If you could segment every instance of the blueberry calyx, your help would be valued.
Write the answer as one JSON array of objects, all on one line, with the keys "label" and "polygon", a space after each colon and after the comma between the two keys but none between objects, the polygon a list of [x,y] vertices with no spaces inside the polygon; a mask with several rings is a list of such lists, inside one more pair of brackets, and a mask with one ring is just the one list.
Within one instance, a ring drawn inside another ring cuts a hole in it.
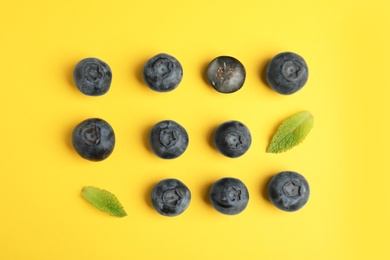
[{"label": "blueberry calyx", "polygon": [[182,79],[183,75],[183,69],[179,61],[174,57],[170,55],[164,53],[160,53],[149,59],[145,64],[143,70],[143,77],[146,84],[149,88],[157,92],[168,92],[174,90],[180,83]]},{"label": "blueberry calyx", "polygon": [[167,125],[167,128],[161,130],[159,140],[162,145],[166,147],[170,147],[175,145],[178,139],[178,132],[173,129],[171,129],[170,130],[169,125]]},{"label": "blueberry calyx", "polygon": [[290,171],[283,171],[273,176],[268,185],[268,195],[271,202],[275,206],[280,209],[284,211],[291,212],[296,211],[302,208],[307,202],[309,198],[310,194],[310,188],[308,183],[306,179],[300,174],[296,172]]},{"label": "blueberry calyx", "polygon": [[246,207],[248,203],[249,199],[249,194],[247,189],[243,182],[238,179],[229,177],[227,178],[223,178],[215,182],[212,186],[210,192],[210,201],[213,207],[219,212],[223,214],[230,215],[234,215],[238,214],[243,211]]},{"label": "blueberry calyx", "polygon": [[181,125],[174,121],[170,120],[163,120],[153,126],[149,136],[150,144],[152,151],[159,157],[163,159],[173,159],[178,157],[184,153],[188,146],[189,140],[188,134],[185,129]]},{"label": "blueberry calyx", "polygon": [[91,82],[95,82],[101,80],[104,76],[104,72],[103,67],[96,63],[90,63],[85,66],[85,70],[84,71],[86,79]]},{"label": "blueberry calyx", "polygon": [[163,204],[169,207],[175,207],[180,203],[182,199],[182,195],[180,193],[177,189],[169,189],[163,192],[162,198]]},{"label": "blueberry calyx", "polygon": [[72,143],[76,151],[82,158],[93,161],[100,161],[106,159],[112,152],[114,148],[115,144],[115,135],[113,130],[111,126],[105,121],[101,119],[97,118],[91,118],[83,121],[76,126],[73,131],[72,136]]},{"label": "blueberry calyx", "polygon": [[242,149],[243,145],[243,143],[240,135],[234,132],[230,132],[226,134],[225,138],[224,138],[227,145],[232,149]]},{"label": "blueberry calyx", "polygon": [[236,158],[241,156],[247,152],[251,145],[251,135],[249,129],[242,123],[238,121],[232,120],[223,123],[219,126],[217,128],[214,133],[214,143],[218,151],[222,154],[228,157],[232,158]]},{"label": "blueberry calyx", "polygon": [[188,207],[190,203],[191,197],[191,193],[187,186],[183,183],[176,179],[164,179],[155,185],[152,191],[150,196],[152,204],[155,210],[161,215],[171,217],[179,215],[183,213]]},{"label": "blueberry calyx", "polygon": [[232,186],[231,188],[230,186],[227,190],[223,192],[224,194],[224,196],[217,202],[216,203],[223,208],[228,209],[233,207],[231,203],[242,200],[241,199],[241,192],[240,188]]},{"label": "blueberry calyx", "polygon": [[153,66],[153,75],[159,80],[163,80],[163,78],[169,76],[172,72],[174,66],[171,60],[170,60],[166,58],[159,58],[153,63],[152,68]]},{"label": "blueberry calyx", "polygon": [[283,184],[283,192],[285,196],[290,197],[297,197],[301,196],[300,192],[301,188],[299,185],[299,184],[292,182],[294,181],[289,181],[291,182],[287,182],[284,186]]},{"label": "blueberry calyx", "polygon": [[297,79],[302,75],[301,70],[302,72],[302,65],[299,61],[291,60],[293,61],[288,61],[284,62],[283,66],[281,71],[283,76],[288,80],[293,81]]},{"label": "blueberry calyx", "polygon": [[85,58],[77,63],[74,70],[73,75],[74,81],[79,91],[86,95],[91,96],[99,96],[105,94],[110,88],[111,83],[112,79],[112,74],[111,69],[108,64],[103,61],[96,58]]},{"label": "blueberry calyx", "polygon": [[302,88],[306,83],[308,79],[308,69],[307,65],[305,61],[302,57],[295,53],[289,52],[282,52],[273,57],[267,66],[266,73],[266,79],[268,84],[272,89],[280,94],[287,95],[293,94]]},{"label": "blueberry calyx", "polygon": [[100,141],[101,134],[100,133],[101,131],[99,127],[95,125],[90,125],[85,128],[81,130],[81,135],[82,139],[86,144],[91,145],[97,145]]}]

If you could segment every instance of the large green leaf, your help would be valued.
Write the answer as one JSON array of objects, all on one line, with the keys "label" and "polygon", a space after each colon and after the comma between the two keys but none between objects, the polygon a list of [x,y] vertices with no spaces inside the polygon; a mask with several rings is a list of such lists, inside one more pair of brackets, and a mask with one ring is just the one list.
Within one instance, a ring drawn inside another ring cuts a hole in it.
[{"label": "large green leaf", "polygon": [[276,132],[272,138],[271,142],[267,150],[267,153],[278,153],[286,151],[292,148],[302,142],[308,134],[313,127],[314,119],[311,113],[307,111],[304,111],[299,113],[292,116],[284,121],[278,128]]},{"label": "large green leaf", "polygon": [[82,195],[84,199],[85,199],[94,206],[98,209],[109,214],[110,215],[118,217],[122,217],[127,216],[127,214],[124,210],[123,207],[115,195],[105,190],[90,186],[83,187],[82,194]]}]

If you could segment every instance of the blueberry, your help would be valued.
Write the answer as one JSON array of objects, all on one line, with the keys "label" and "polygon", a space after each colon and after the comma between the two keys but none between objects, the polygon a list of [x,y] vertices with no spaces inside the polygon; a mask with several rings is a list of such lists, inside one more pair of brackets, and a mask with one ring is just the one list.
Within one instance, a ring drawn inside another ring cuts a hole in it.
[{"label": "blueberry", "polygon": [[191,195],[190,191],[186,185],[176,179],[164,179],[155,185],[153,189],[151,194],[151,198],[152,204],[156,211],[162,215],[171,217],[176,216],[182,213],[186,210],[189,205],[191,199]]},{"label": "blueberry", "polygon": [[302,208],[307,202],[309,198],[310,192],[309,185],[306,179],[300,174],[296,172],[290,171],[283,171],[273,176],[268,186],[268,193],[270,201],[278,208],[285,211],[291,212],[296,211]]},{"label": "blueberry", "polygon": [[77,63],[76,68],[75,66],[73,77],[74,77],[74,81],[77,87],[83,94],[91,96],[99,96],[105,94],[109,89],[111,84],[112,78],[112,72],[109,66],[104,62],[96,58],[86,58]]},{"label": "blueberry", "polygon": [[105,121],[101,119],[97,118],[92,118],[83,121],[76,126],[73,131],[72,136],[72,142],[75,149],[79,155],[85,159],[93,161],[100,161],[106,159],[112,152],[114,148],[115,144],[115,137],[114,132],[111,126]]},{"label": "blueberry", "polygon": [[150,133],[150,142],[151,148],[155,154],[161,158],[166,159],[173,159],[178,157],[186,151],[189,142],[189,138],[187,133],[185,129],[179,124],[174,121],[170,120],[165,120],[155,124]]},{"label": "blueberry", "polygon": [[296,92],[302,88],[306,83],[308,79],[308,69],[307,65],[305,61],[302,57],[297,54],[289,52],[284,52],[276,55],[269,63],[266,70],[266,79],[270,87],[277,92],[281,94],[286,95],[292,94]]},{"label": "blueberry", "polygon": [[178,86],[182,79],[183,75],[183,70],[181,65],[179,61],[175,58],[167,54],[162,53],[155,56],[148,60],[144,66],[143,73],[144,80],[148,87],[153,90],[159,92],[166,92],[174,90]]},{"label": "blueberry", "polygon": [[241,156],[246,153],[249,148],[251,144],[251,135],[249,130],[242,122],[234,121],[228,121],[222,124],[218,127],[214,133],[214,142],[216,147],[219,152],[228,157],[232,158],[236,158]]},{"label": "blueberry", "polygon": [[221,93],[232,93],[238,91],[243,85],[245,80],[246,74],[245,68],[241,62],[236,59],[232,57],[226,56],[220,56],[212,60],[207,69],[206,75],[209,82],[215,90]]},{"label": "blueberry", "polygon": [[238,179],[234,178],[222,178],[214,183],[211,188],[210,193],[210,200],[213,207],[219,212],[223,214],[230,215],[235,215],[241,213],[246,207],[249,201],[249,194],[247,189],[244,183]]}]

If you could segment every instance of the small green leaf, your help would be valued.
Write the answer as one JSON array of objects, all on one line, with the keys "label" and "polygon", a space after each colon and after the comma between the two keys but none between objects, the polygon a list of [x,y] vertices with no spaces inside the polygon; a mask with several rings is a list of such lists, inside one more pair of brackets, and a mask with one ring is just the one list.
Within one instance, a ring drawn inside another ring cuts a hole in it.
[{"label": "small green leaf", "polygon": [[121,217],[127,216],[127,214],[124,210],[123,207],[115,195],[105,190],[90,186],[83,187],[81,196],[98,209],[102,211],[107,213],[112,216]]},{"label": "small green leaf", "polygon": [[304,111],[299,113],[292,116],[284,121],[278,128],[276,132],[272,138],[271,142],[267,150],[267,153],[278,153],[286,151],[292,148],[302,142],[308,134],[313,127],[314,119],[311,113],[307,111]]}]

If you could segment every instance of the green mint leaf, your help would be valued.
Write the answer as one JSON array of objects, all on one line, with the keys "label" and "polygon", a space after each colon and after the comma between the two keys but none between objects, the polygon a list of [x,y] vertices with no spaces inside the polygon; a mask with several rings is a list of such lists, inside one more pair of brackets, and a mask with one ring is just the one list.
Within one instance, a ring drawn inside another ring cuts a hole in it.
[{"label": "green mint leaf", "polygon": [[82,197],[98,209],[109,214],[109,215],[119,217],[124,217],[128,214],[124,211],[123,207],[115,195],[105,190],[90,186],[87,186],[82,188]]},{"label": "green mint leaf", "polygon": [[292,116],[284,121],[278,128],[276,132],[272,138],[271,142],[267,150],[267,153],[278,153],[286,151],[292,148],[302,142],[308,134],[313,127],[314,119],[311,113],[307,111],[304,111],[299,113]]}]

